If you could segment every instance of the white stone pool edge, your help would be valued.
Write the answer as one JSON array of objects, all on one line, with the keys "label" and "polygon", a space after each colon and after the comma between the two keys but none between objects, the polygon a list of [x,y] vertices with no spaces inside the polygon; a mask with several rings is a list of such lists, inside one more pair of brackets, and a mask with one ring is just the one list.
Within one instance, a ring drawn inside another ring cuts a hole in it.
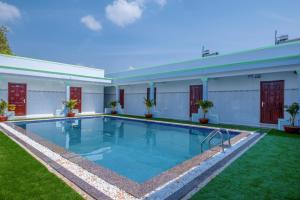
[{"label": "white stone pool edge", "polygon": [[104,194],[113,199],[119,199],[134,200],[138,199],[136,198],[124,191],[115,186],[108,183],[97,176],[91,173],[77,165],[69,161],[58,154],[38,143],[7,125],[3,123],[0,123],[0,125],[3,129],[8,131],[10,132],[23,141],[49,158],[60,165],[68,170],[73,174],[78,177],[79,177],[87,183],[94,187],[98,190],[102,192]]},{"label": "white stone pool edge", "polygon": [[[77,165],[69,161],[58,154],[43,146],[31,139],[25,135],[17,131],[4,123],[0,123],[3,128],[6,129],[25,142],[65,168],[67,169],[76,176],[80,178],[95,188],[109,197],[113,199],[139,199],[111,184],[107,182]],[[236,149],[244,144],[248,140],[252,137],[258,133],[247,131],[242,131],[247,133],[251,133],[251,136],[242,139],[236,143],[230,149],[226,149],[225,153],[218,153],[214,156],[208,160],[190,169],[174,179],[157,188],[153,191],[143,196],[141,199],[162,199],[166,198],[178,190],[205,171],[210,167],[231,153]],[[197,125],[180,123],[172,122],[167,122],[152,120],[148,120],[125,117],[120,116],[102,115],[105,116],[135,120],[140,121],[151,122],[155,123],[168,124],[183,126],[197,127],[214,129],[216,127],[209,127]],[[28,121],[39,121],[56,120],[52,118],[53,119],[31,120],[25,120]],[[229,129],[227,130],[237,131],[241,132],[240,130],[234,129]],[[88,118],[96,116],[90,116],[86,117],[81,118]],[[58,119],[64,119],[63,117]]]},{"label": "white stone pool edge", "polygon": [[[184,185],[188,184],[197,177],[199,176],[211,167],[232,153],[236,150],[241,147],[250,140],[259,134],[260,133],[252,133],[251,135],[246,138],[243,138],[234,144],[233,144],[231,148],[226,149],[224,153],[220,152],[216,154],[212,157],[196,166],[190,169],[181,175],[165,184],[158,188],[154,191],[147,195],[146,194],[146,199],[166,199],[176,191],[180,190]],[[225,169],[225,167],[229,166],[232,161],[236,159],[237,159],[237,157],[233,157],[235,158],[231,160],[225,166],[219,169],[211,176],[206,179],[204,185],[203,183],[201,188],[199,185],[198,191],[200,189],[206,184],[214,177],[218,174]],[[266,134],[264,134],[260,136],[258,140],[251,144],[251,146],[253,145],[265,135]],[[239,154],[239,156],[243,154],[243,153],[251,147],[248,147]]]},{"label": "white stone pool edge", "polygon": [[[236,160],[246,152],[253,146],[263,138],[267,133],[263,133],[265,134],[261,134],[259,138],[253,142],[247,147],[241,151],[224,165],[224,166],[215,171],[212,175],[203,182],[196,187],[182,198],[182,200],[187,200],[189,199],[205,186],[214,178],[219,174],[226,168],[229,166]],[[242,146],[243,145],[241,142],[236,144],[236,147]],[[243,142],[244,143],[247,141]]]}]

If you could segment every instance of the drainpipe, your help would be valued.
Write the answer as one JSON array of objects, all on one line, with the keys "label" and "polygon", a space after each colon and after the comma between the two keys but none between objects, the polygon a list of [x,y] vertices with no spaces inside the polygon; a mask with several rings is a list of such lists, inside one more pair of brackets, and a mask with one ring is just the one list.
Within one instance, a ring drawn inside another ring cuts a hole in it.
[{"label": "drainpipe", "polygon": [[201,77],[201,80],[203,84],[203,100],[208,100],[208,78],[206,77]]}]

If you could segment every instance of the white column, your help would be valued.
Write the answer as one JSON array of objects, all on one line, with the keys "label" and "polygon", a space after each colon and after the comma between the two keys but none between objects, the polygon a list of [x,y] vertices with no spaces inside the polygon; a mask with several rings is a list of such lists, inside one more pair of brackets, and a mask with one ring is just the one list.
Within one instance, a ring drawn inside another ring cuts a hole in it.
[{"label": "white column", "polygon": [[64,100],[69,101],[70,99],[70,87],[69,83],[65,83],[66,87],[66,99]]},{"label": "white column", "polygon": [[120,100],[120,95],[119,86],[117,85],[115,85],[115,88],[116,98],[115,100],[118,104]]},{"label": "white column", "polygon": [[201,77],[201,80],[203,84],[203,100],[208,100],[208,78],[206,77]]},{"label": "white column", "polygon": [[[65,95],[65,101],[69,101],[70,99],[70,84],[67,82],[65,82],[65,93],[66,97]],[[67,110],[66,106],[63,106],[62,109],[63,109],[63,113],[66,115],[68,111]]]},{"label": "white column", "polygon": [[155,96],[154,92],[155,94],[155,86],[154,82],[150,82],[149,85],[150,89],[149,93],[150,91],[149,98],[149,99],[154,101]]}]

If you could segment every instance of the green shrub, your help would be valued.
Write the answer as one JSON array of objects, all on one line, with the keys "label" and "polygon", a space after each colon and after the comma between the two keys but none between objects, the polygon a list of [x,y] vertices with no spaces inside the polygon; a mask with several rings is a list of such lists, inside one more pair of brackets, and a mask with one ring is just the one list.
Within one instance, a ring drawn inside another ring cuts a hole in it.
[{"label": "green shrub", "polygon": [[286,106],[285,105],[286,111],[287,112],[289,113],[291,117],[290,118],[290,122],[291,126],[295,126],[295,120],[297,113],[298,115],[299,109],[299,104],[295,102],[294,103],[290,104],[292,105]]},{"label": "green shrub", "polygon": [[151,99],[144,98],[144,103],[146,107],[148,114],[151,114],[151,109],[155,104],[154,100],[149,100]]},{"label": "green shrub", "polygon": [[70,114],[71,112],[72,114],[73,110],[77,104],[78,103],[77,100],[73,99],[72,99],[68,101],[65,101],[63,102],[67,109]]},{"label": "green shrub", "polygon": [[199,108],[200,106],[203,112],[203,117],[205,120],[206,116],[207,112],[208,114],[209,109],[213,107],[214,106],[212,101],[206,100],[199,100],[198,102],[197,100],[196,106],[197,104]]},{"label": "green shrub", "polygon": [[2,115],[2,117],[5,113],[8,106],[8,103],[2,99],[1,98],[0,105],[0,115]]}]

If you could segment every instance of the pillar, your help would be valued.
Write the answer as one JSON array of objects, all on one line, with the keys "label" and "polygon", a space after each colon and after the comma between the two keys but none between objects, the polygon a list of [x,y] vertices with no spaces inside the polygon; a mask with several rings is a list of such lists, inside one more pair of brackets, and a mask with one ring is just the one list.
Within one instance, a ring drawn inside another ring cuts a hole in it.
[{"label": "pillar", "polygon": [[115,90],[116,96],[115,100],[118,104],[120,100],[120,95],[119,86],[117,85],[115,85]]},{"label": "pillar", "polygon": [[69,101],[70,99],[70,84],[69,83],[65,83],[66,91],[66,99],[64,100]]},{"label": "pillar", "polygon": [[206,77],[201,77],[201,79],[203,86],[203,100],[208,100],[208,78]]}]

